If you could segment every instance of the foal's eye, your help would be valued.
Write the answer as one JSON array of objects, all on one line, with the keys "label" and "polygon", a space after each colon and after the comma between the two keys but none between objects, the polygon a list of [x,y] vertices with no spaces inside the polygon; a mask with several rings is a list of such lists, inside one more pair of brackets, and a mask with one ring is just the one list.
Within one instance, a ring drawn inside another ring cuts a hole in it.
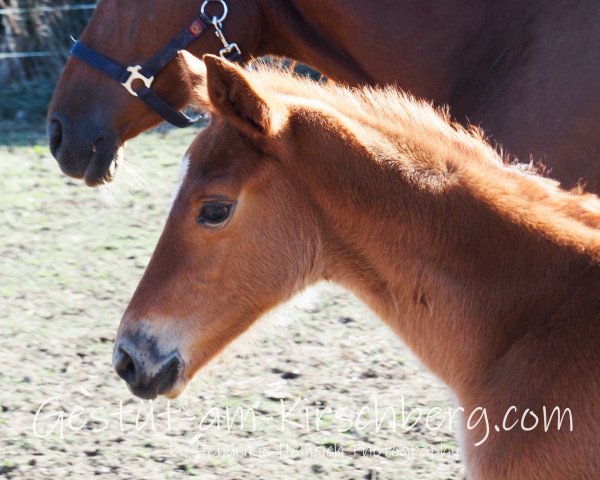
[{"label": "foal's eye", "polygon": [[233,210],[233,204],[220,202],[211,202],[203,205],[197,218],[196,219],[196,223],[209,226],[219,226],[225,222],[230,216]]}]

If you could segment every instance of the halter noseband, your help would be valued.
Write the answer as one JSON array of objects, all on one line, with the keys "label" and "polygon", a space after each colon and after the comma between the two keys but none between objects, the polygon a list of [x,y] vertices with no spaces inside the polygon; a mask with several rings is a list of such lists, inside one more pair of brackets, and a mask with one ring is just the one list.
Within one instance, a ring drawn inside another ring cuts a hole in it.
[{"label": "halter noseband", "polygon": [[[243,58],[237,43],[228,43],[222,31],[222,23],[228,15],[228,7],[224,0],[204,0],[199,13],[192,21],[159,52],[142,65],[123,67],[115,62],[82,43],[74,40],[74,44],[70,51],[71,55],[102,72],[120,83],[133,96],[137,97],[168,122],[177,127],[183,128],[189,126],[198,121],[201,117],[191,118],[182,112],[173,108],[150,89],[155,77],[179,52],[183,50],[193,42],[212,25],[215,29],[216,36],[220,39],[224,46],[219,52],[220,56],[236,63],[243,63]],[[220,18],[214,17],[210,19],[205,13],[206,6],[213,1],[221,4],[223,12]],[[135,88],[132,85],[135,80],[140,80],[142,85]]]}]

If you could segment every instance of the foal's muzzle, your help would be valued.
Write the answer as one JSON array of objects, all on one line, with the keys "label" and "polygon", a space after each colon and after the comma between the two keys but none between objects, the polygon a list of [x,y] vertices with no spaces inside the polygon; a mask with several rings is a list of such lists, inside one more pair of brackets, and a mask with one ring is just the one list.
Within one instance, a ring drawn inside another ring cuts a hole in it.
[{"label": "foal's muzzle", "polygon": [[165,355],[159,352],[154,337],[138,333],[131,335],[125,335],[116,344],[113,356],[113,366],[118,375],[125,380],[129,388],[134,395],[146,399],[153,399],[162,394],[169,392],[176,384],[183,366],[181,358],[177,350]]}]

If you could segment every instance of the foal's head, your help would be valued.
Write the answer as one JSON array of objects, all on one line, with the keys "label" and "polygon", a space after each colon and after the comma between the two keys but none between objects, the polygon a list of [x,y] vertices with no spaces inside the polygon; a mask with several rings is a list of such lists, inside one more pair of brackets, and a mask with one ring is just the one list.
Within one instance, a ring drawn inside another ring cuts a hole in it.
[{"label": "foal's head", "polygon": [[286,147],[289,112],[284,102],[268,98],[251,84],[242,70],[215,57],[206,57],[207,76],[204,97],[213,113],[212,123],[195,139],[184,160],[185,176],[176,196],[164,230],[148,267],[122,319],[114,353],[115,369],[136,395],[148,398],[161,394],[172,396],[179,394],[198,369],[232,340],[249,328],[256,319],[316,279],[320,236],[316,210],[300,182],[293,182],[283,173],[275,152]]}]

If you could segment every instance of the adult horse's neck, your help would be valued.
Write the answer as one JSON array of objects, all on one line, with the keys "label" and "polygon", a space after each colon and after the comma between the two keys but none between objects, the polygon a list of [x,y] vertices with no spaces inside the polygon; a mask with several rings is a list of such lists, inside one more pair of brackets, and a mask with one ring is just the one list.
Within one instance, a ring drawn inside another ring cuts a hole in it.
[{"label": "adult horse's neck", "polygon": [[[505,37],[514,34],[521,26],[524,11],[531,2],[516,2],[509,0],[498,2],[470,2],[444,1],[431,3],[418,0],[407,0],[395,2],[373,2],[338,0],[292,0],[285,2],[262,0],[265,32],[257,48],[257,54],[276,54],[300,60],[316,68],[334,80],[340,80],[349,84],[396,84],[419,97],[427,98],[439,103],[451,102],[457,89],[476,80],[472,78],[474,73],[492,66],[493,61],[502,54],[506,44]],[[384,34],[391,31],[400,32],[391,39]],[[362,29],[364,24],[370,25],[369,32]]]}]

